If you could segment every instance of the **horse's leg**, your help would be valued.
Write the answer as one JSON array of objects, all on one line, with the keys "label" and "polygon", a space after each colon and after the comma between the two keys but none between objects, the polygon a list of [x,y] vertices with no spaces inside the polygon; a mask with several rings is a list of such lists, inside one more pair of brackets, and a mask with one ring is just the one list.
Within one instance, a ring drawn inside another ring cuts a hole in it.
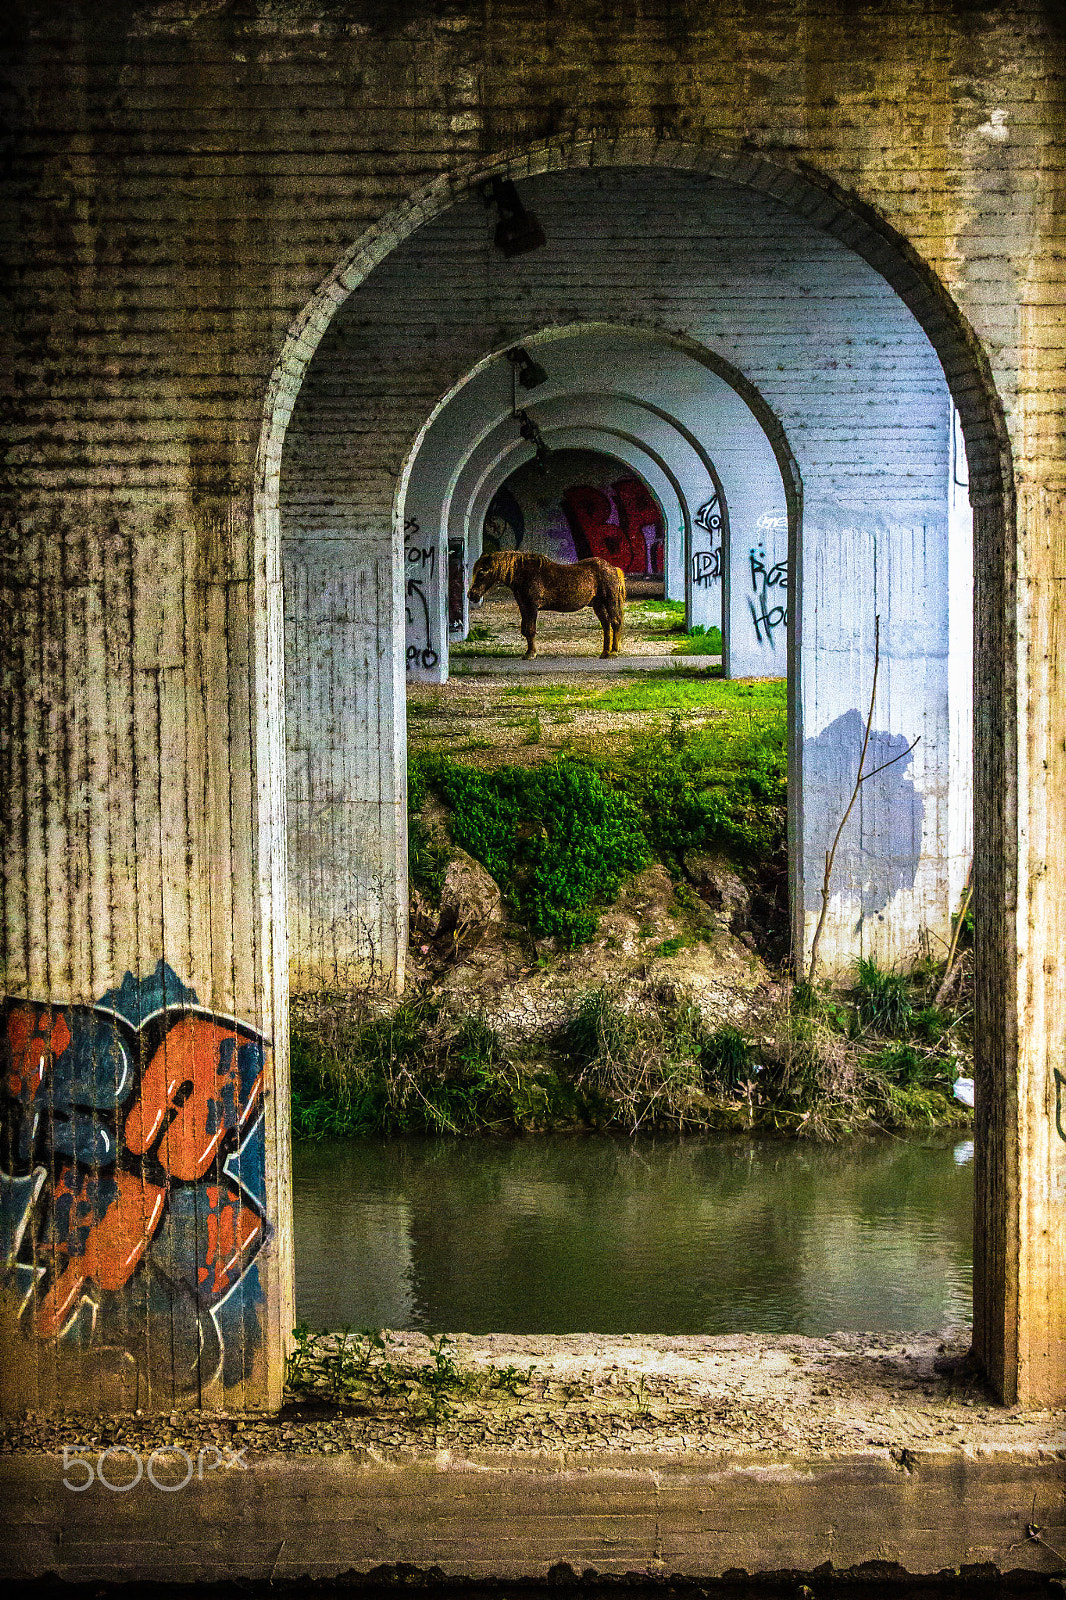
[{"label": "horse's leg", "polygon": [[624,623],[624,608],[621,602],[614,601],[611,608],[612,612],[611,623],[612,631],[611,648],[613,654],[618,654],[620,647]]},{"label": "horse's leg", "polygon": [[611,654],[612,636],[612,620],[607,604],[597,596],[590,604],[601,624],[603,635],[603,650],[600,658],[606,658]]},{"label": "horse's leg", "polygon": [[535,641],[537,625],[538,607],[527,602],[523,605],[520,601],[521,629],[527,643],[527,650],[524,659],[530,659],[536,655]]}]

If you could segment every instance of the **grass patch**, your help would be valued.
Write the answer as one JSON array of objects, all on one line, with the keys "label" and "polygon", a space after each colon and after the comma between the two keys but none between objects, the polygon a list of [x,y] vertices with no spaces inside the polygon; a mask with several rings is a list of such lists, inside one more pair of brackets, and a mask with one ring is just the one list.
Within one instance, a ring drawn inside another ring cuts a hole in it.
[{"label": "grass patch", "polygon": [[885,1128],[903,1131],[969,1123],[972,1115],[952,1097],[958,1039],[966,1024],[966,1013],[943,1014],[944,1032],[935,1048],[914,1035],[896,1040],[868,1034],[858,1022],[855,1004],[819,1003],[801,1011],[789,1000],[774,1017],[761,1019],[757,1039],[731,1024],[708,1030],[692,1001],[659,979],[628,995],[605,986],[580,996],[562,1025],[507,1049],[484,1018],[451,1016],[426,999],[402,1002],[386,1014],[369,1015],[349,998],[295,996],[292,1038],[293,1133],[299,1139],[416,1132],[447,1135],[585,1127],[626,1131],[758,1130],[824,1140]]},{"label": "grass patch", "polygon": [[680,638],[674,647],[674,655],[721,655],[723,651],[723,640],[721,630],[716,626],[706,627],[701,624],[697,624]]},{"label": "grass patch", "polygon": [[313,1139],[402,1132],[461,1133],[483,1126],[495,1117],[497,1088],[492,1070],[499,1062],[496,1036],[475,1016],[458,1023],[444,1016],[435,1004],[422,1000],[405,1001],[384,1015],[367,1016],[359,999],[323,996],[315,1002],[295,996],[290,1048],[294,1137]]},{"label": "grass patch", "polygon": [[700,711],[712,714],[781,716],[782,724],[787,711],[787,685],[784,679],[724,679],[697,668],[668,668],[645,672],[634,672],[610,681],[595,680],[583,685],[527,682],[507,686],[502,693],[504,701],[538,701],[540,705],[609,713]]},{"label": "grass patch", "polygon": [[[554,705],[556,720],[594,694],[599,709],[670,710],[668,726],[618,739],[575,740],[566,753],[532,767],[473,768],[434,751],[413,757],[409,774],[410,847],[414,884],[437,899],[446,855],[431,841],[416,816],[430,790],[447,809],[450,837],[489,870],[534,938],[554,936],[568,949],[594,937],[600,909],[613,902],[625,877],[658,858],[677,871],[687,852],[723,851],[744,865],[783,852],[787,780],[785,684],[761,681],[732,683],[658,673],[643,675],[637,685],[618,683],[577,690],[565,685],[512,685],[505,695],[513,710],[535,696],[536,711],[523,722],[529,746],[544,741],[544,705]],[[686,726],[683,713],[691,708],[715,713],[700,725]]]}]

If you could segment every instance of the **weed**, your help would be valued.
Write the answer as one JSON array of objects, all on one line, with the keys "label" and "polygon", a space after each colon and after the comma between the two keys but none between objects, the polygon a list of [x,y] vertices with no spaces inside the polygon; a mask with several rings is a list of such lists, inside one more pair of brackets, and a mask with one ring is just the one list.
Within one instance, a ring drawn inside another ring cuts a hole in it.
[{"label": "weed", "polygon": [[313,1336],[309,1325],[301,1321],[292,1329],[293,1348],[288,1356],[286,1364],[286,1384],[293,1390],[299,1392],[309,1386],[312,1380],[314,1356],[313,1351]]},{"label": "weed", "polygon": [[626,1012],[607,988],[586,994],[573,1015],[558,1031],[555,1042],[574,1073],[576,1085],[593,1107],[598,1101],[605,1123],[617,1122],[633,1133],[646,1124],[679,1127],[708,1125],[707,1108],[694,1099],[701,1082],[696,1058],[702,1043],[703,1032],[697,1009],[685,1002],[669,1004],[661,994],[649,994],[641,1008]]},{"label": "weed", "polygon": [[501,1058],[498,1040],[482,1019],[475,1016],[456,1023],[429,1000],[404,1000],[388,1014],[368,1017],[350,997],[322,996],[317,1001],[304,995],[294,1002],[290,1054],[292,1069],[292,1119],[294,1137],[321,1138],[404,1131],[464,1132],[491,1120],[500,1090],[496,1070]]},{"label": "weed", "polygon": [[543,739],[543,729],[540,715],[537,711],[529,721],[526,743],[530,745],[539,745]]},{"label": "weed", "polygon": [[431,1344],[430,1353],[434,1366],[426,1372],[423,1378],[424,1385],[436,1395],[446,1390],[455,1391],[465,1386],[466,1380],[457,1365],[452,1350],[453,1342],[448,1334],[442,1333],[437,1337],[436,1345]]},{"label": "weed", "polygon": [[902,975],[884,971],[874,961],[862,959],[858,964],[858,975],[855,991],[857,1013],[860,1023],[874,1033],[885,1035],[899,1033],[910,1023],[913,1013],[906,977]]},{"label": "weed", "polygon": [[703,1078],[708,1087],[730,1091],[735,1090],[743,1079],[749,1075],[752,1062],[752,1052],[750,1044],[736,1028],[728,1024],[721,1027],[706,1040],[701,1051],[700,1062]]},{"label": "weed", "polygon": [[492,1382],[498,1388],[506,1391],[514,1396],[518,1395],[520,1388],[525,1388],[530,1382],[536,1367],[532,1366],[524,1371],[509,1363],[505,1368],[490,1368]]},{"label": "weed", "polygon": [[930,1046],[940,1042],[950,1026],[950,1020],[937,1005],[928,1005],[914,1012],[911,1018],[910,1026],[912,1034]]}]

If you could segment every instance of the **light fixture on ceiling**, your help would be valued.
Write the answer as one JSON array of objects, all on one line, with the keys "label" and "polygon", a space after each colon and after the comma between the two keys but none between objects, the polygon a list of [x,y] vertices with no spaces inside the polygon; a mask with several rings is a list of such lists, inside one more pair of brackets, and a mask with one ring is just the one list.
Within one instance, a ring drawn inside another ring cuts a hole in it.
[{"label": "light fixture on ceiling", "polygon": [[508,258],[535,250],[546,244],[546,237],[535,217],[524,208],[513,181],[493,176],[481,187],[485,206],[495,206],[499,215],[494,234],[494,244]]},{"label": "light fixture on ceiling", "polygon": [[536,460],[541,469],[546,469],[550,450],[538,426],[524,409],[515,410],[514,416],[519,426],[520,436],[533,445]]},{"label": "light fixture on ceiling", "polygon": [[507,352],[507,358],[513,365],[518,382],[526,389],[536,388],[547,381],[548,373],[521,347],[515,347]]}]

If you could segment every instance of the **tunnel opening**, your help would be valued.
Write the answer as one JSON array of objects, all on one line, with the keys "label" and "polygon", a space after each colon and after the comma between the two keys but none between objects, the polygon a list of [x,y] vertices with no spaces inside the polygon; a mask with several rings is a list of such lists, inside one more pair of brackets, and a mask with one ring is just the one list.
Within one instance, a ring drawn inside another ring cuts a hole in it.
[{"label": "tunnel opening", "polygon": [[[979,570],[988,571],[988,553],[995,541],[997,528],[1002,529],[1004,509],[1008,504],[1001,486],[997,500],[997,484],[1002,485],[1002,429],[997,424],[996,403],[979,356],[961,321],[932,281],[918,270],[919,264],[915,263],[897,241],[888,239],[884,230],[877,227],[875,219],[864,213],[855,223],[855,212],[844,197],[835,196],[825,189],[811,189],[808,179],[792,175],[776,184],[778,193],[772,201],[767,201],[767,191],[773,176],[768,166],[766,186],[752,182],[751,175],[746,175],[742,192],[745,204],[760,208],[769,205],[778,215],[783,211],[794,217],[804,209],[803,201],[810,195],[810,213],[818,213],[818,228],[823,238],[832,236],[834,230],[848,233],[847,258],[862,262],[871,261],[876,269],[869,275],[891,285],[895,282],[908,305],[914,310],[918,324],[925,322],[931,330],[930,354],[936,363],[936,380],[943,390],[936,396],[941,415],[939,452],[942,459],[951,427],[942,420],[951,413],[941,403],[947,392],[942,371],[949,370],[952,376],[951,389],[959,404],[971,467],[971,500],[985,512],[984,520],[979,516],[975,524],[976,552]],[[1002,1201],[994,1181],[983,1181],[985,1168],[992,1168],[1003,1154],[995,1141],[995,1125],[1002,1127],[1003,1116],[1002,1089],[1002,1067],[1009,1049],[1009,1026],[1005,1035],[1002,1021],[986,1035],[984,1070],[988,1087],[978,1102],[978,1188],[983,1204],[979,1204],[978,1229],[978,1269],[975,1290],[975,1343],[985,1353],[993,1378],[1005,1393],[1010,1393],[1010,1356],[1004,1354],[1002,1318],[1010,1297],[1008,1264],[1004,1258],[1001,1241],[1006,1220],[1002,1210]],[[988,929],[1003,925],[996,922],[997,891],[994,887],[1002,858],[1002,847],[999,856],[990,853],[986,856],[983,879],[979,868],[977,897],[978,959],[980,964],[983,949],[995,962],[995,940],[990,940]],[[299,507],[311,512],[298,529],[292,525],[286,530],[274,518],[273,527],[275,533],[282,531],[287,544],[294,547],[312,532],[315,516],[304,490],[314,474],[306,464],[297,463],[295,472],[290,461],[288,508]],[[389,470],[379,467],[373,476],[379,509],[372,515],[365,494],[358,516],[354,515],[355,505],[351,500],[344,508],[344,518],[351,532],[353,523],[360,523],[357,533],[360,540],[371,531],[370,525],[376,520],[375,535],[379,548],[383,548],[381,512],[395,478],[390,479]],[[703,183],[720,197],[723,191],[737,188],[737,171],[729,173],[719,152],[711,164],[714,171],[695,179],[692,170],[687,170],[680,181],[688,199],[693,191]],[[376,949],[384,958],[382,966],[396,974],[402,972],[402,940],[399,936],[403,910],[394,907],[393,921],[386,935],[378,939]],[[392,812],[391,842],[386,841],[386,854],[397,860],[403,849],[394,847],[399,831],[395,824],[399,809],[397,802],[402,798],[402,780],[397,763],[393,761],[389,774],[393,787],[387,801],[379,800],[376,820],[380,822],[384,806]],[[809,527],[812,501],[810,477],[803,469],[801,450],[800,471],[794,475],[795,500],[788,508],[789,532],[794,539],[799,527],[799,483],[802,475],[805,506],[804,528]],[[772,441],[779,459],[792,459],[778,411],[788,420],[788,408],[782,394],[772,395],[771,413],[778,437]],[[334,293],[330,304],[324,296],[320,306],[311,313],[320,319],[316,334],[332,335],[340,342],[340,318],[332,329],[333,308],[342,297]],[[366,273],[377,263],[354,259],[337,272],[340,283],[347,272],[346,291],[371,281]],[[825,524],[837,555],[848,542],[844,536],[851,532],[851,516],[826,516]],[[526,315],[517,315],[512,303],[507,308],[513,331],[508,330],[508,341],[519,338],[529,339],[535,331]],[[456,348],[458,340],[453,326],[446,340],[438,340],[436,348],[447,345],[443,365],[453,373],[462,360]],[[281,465],[281,442],[288,419],[286,402],[274,411],[273,421],[277,443],[275,466]],[[443,193],[438,203],[441,207],[433,221],[446,229],[460,226],[462,219],[453,215],[460,207],[446,207]],[[590,175],[579,164],[574,170],[588,178],[592,187],[602,192],[616,174],[594,173]],[[807,610],[825,615],[826,590],[816,582],[807,592],[813,594],[815,603],[812,608],[808,600]],[[797,642],[803,639],[800,607],[792,606],[789,612],[789,628]],[[391,533],[391,546],[385,566],[391,565],[396,574],[400,530],[394,524]],[[399,218],[395,237],[387,242],[390,247],[400,243],[401,236],[422,219],[424,212],[409,222]],[[331,512],[321,520],[315,533],[335,537],[337,517]],[[810,682],[809,662],[800,660],[795,683],[806,692]],[[735,344],[720,321],[716,330],[716,343],[736,354]],[[371,320],[355,316],[348,329],[349,347],[354,333],[366,334]],[[295,440],[297,455],[309,438],[307,431],[301,432],[298,413],[290,444]],[[383,722],[383,710],[379,694],[377,708],[378,730],[386,723],[390,714],[395,720],[399,699],[397,695]],[[538,216],[548,210],[548,190],[534,190]],[[290,853],[299,868],[303,847],[298,840],[295,851],[292,847],[296,832],[290,824]],[[323,369],[318,376],[321,381],[317,391],[319,398],[329,393],[332,381]],[[343,977],[343,960],[338,963],[337,943],[328,959],[332,962],[332,975]],[[290,814],[307,802],[290,784]],[[987,1021],[991,1002],[991,990],[979,987],[979,1004],[984,1007]],[[790,751],[795,762],[798,751],[798,719],[794,715]],[[300,975],[302,958],[297,937],[293,970],[296,983],[303,981]],[[760,364],[749,360],[738,364],[745,373],[745,381],[751,385],[750,372]],[[963,368],[970,374],[977,372],[980,381],[968,386],[958,375]],[[329,908],[331,925],[336,932],[338,902],[335,894]],[[381,240],[375,244],[380,263],[385,266],[390,259]],[[313,396],[308,391],[306,371],[297,406]],[[851,664],[862,660],[863,652],[852,639]],[[479,285],[476,312],[480,319],[484,313],[484,293]],[[794,837],[801,832],[805,820],[796,800],[792,801],[797,807],[797,826]],[[1009,728],[1000,720],[996,725],[996,736],[1009,737]],[[899,582],[899,576],[889,571],[885,575],[885,583],[890,588]],[[861,556],[860,541],[845,553],[853,560]],[[388,582],[377,581],[377,595],[386,595],[389,589]],[[397,617],[396,586],[393,582],[391,616]],[[271,507],[265,506],[263,528],[269,530]],[[290,926],[295,932],[300,927],[300,914],[290,919]],[[446,391],[438,376],[434,381],[437,395]],[[360,957],[357,951],[348,974],[360,966]],[[854,498],[848,507],[854,516],[856,505],[864,499],[861,494],[857,502]],[[763,366],[768,373],[771,366],[764,348]],[[791,581],[804,592],[798,576],[794,571]],[[364,474],[359,480],[365,490],[371,479]],[[764,344],[772,343],[772,337],[764,326]],[[1002,823],[1003,813],[1001,808],[991,822]],[[392,457],[394,473],[400,465],[395,452]],[[394,667],[392,677],[394,691],[399,689]],[[387,883],[387,874],[379,876],[379,887]],[[328,494],[320,499],[332,500],[335,511],[336,497]],[[781,200],[782,190],[789,190],[787,203]],[[876,553],[877,537],[867,544]],[[1000,829],[997,837],[1001,848],[1005,837]],[[996,1263],[992,1272],[993,1283],[989,1277],[989,1262]],[[361,579],[365,579],[367,570],[365,565],[360,568]],[[310,972],[314,966],[313,962],[304,964],[304,970]],[[991,591],[984,590],[986,603],[990,603]],[[334,382],[332,403],[335,407],[337,395]],[[838,370],[827,359],[826,370]],[[785,363],[773,363],[781,372]],[[883,523],[874,532],[884,534]],[[395,663],[396,651],[387,652]],[[298,796],[295,807],[291,804],[294,793]],[[868,496],[869,483],[861,486]],[[986,831],[990,821],[986,815],[984,824]],[[1001,1095],[998,1110],[996,1100],[997,1092]],[[396,335],[396,325],[394,321],[390,330]],[[683,237],[685,231],[678,229],[678,238]],[[884,550],[886,541],[882,538],[880,549]],[[810,806],[810,790],[805,803]],[[527,282],[522,291],[529,294]],[[353,463],[350,459],[347,464],[350,472]],[[496,265],[489,257],[490,269]],[[982,684],[979,669],[978,688]],[[287,593],[291,586],[287,576]],[[374,615],[380,618],[380,608]],[[290,906],[294,898],[290,891]],[[773,390],[772,381],[766,386]],[[332,521],[332,529],[326,526]]]}]

